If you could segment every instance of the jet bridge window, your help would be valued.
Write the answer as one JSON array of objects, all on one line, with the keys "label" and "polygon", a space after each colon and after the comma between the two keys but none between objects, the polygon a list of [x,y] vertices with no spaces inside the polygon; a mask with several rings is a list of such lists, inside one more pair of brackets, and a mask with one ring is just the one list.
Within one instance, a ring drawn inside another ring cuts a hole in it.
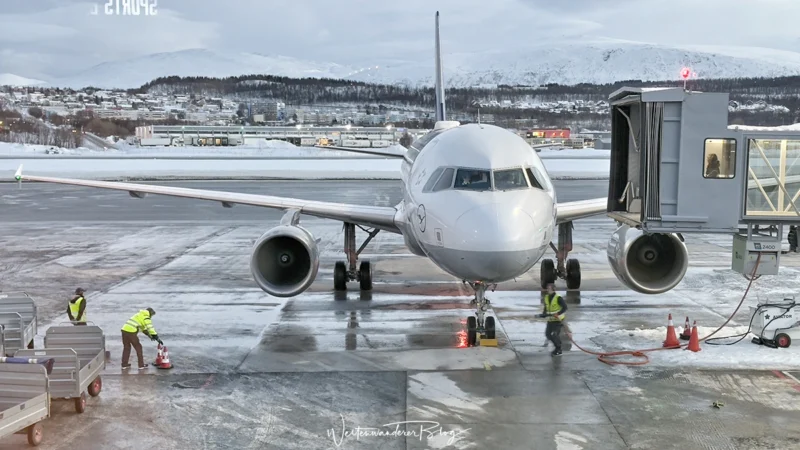
[{"label": "jet bridge window", "polygon": [[494,182],[495,190],[502,190],[525,189],[529,187],[522,169],[517,167],[516,169],[500,170],[494,171]]},{"label": "jet bridge window", "polygon": [[490,171],[486,170],[464,169],[458,169],[455,182],[454,189],[483,191],[491,189],[490,175]]},{"label": "jet bridge window", "polygon": [[727,179],[734,178],[735,174],[736,144],[736,139],[706,139],[704,146],[704,170],[703,174],[704,178],[717,179]]}]

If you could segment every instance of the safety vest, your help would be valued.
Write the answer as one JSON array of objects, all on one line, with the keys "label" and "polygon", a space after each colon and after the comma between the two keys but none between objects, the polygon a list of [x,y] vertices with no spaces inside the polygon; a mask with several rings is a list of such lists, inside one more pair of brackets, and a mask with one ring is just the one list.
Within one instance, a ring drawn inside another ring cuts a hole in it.
[{"label": "safety vest", "polygon": [[82,295],[78,299],[73,302],[69,302],[69,308],[73,318],[77,322],[81,322],[86,323],[86,311],[84,310],[83,314],[80,318],[78,315],[81,306],[85,300]]},{"label": "safety vest", "polygon": [[[555,314],[561,310],[558,300],[560,298],[558,294],[549,295],[549,294],[545,296],[545,308],[547,314]],[[547,321],[563,321],[565,317],[565,313],[563,313],[554,317],[551,316]]]},{"label": "safety vest", "polygon": [[139,312],[130,318],[122,328],[122,331],[136,333],[140,331],[151,336],[157,334],[153,326],[150,316],[149,311],[145,310],[140,310]]}]

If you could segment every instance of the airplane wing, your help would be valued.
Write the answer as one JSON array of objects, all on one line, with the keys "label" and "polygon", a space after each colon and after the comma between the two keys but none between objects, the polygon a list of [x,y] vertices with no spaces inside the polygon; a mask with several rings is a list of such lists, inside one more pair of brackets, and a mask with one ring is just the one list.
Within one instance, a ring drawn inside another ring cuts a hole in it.
[{"label": "airplane wing", "polygon": [[405,152],[401,153],[397,153],[370,148],[355,148],[347,147],[329,146],[325,146],[315,145],[316,148],[333,150],[350,151],[350,152],[367,154],[401,159],[405,157]]},{"label": "airplane wing", "polygon": [[595,199],[583,200],[579,201],[559,203],[557,205],[557,223],[562,223],[607,213],[607,198],[597,198]]},{"label": "airplane wing", "polygon": [[299,209],[301,213],[312,216],[357,224],[399,234],[401,232],[394,219],[396,211],[394,207],[380,207],[316,201],[271,196],[164,186],[159,186],[117,182],[110,182],[23,175],[21,165],[14,178],[21,183],[24,180],[81,186],[126,191],[134,198],[144,198],[146,194],[154,194],[222,202],[223,207],[231,207],[236,204],[256,206],[286,210]]}]

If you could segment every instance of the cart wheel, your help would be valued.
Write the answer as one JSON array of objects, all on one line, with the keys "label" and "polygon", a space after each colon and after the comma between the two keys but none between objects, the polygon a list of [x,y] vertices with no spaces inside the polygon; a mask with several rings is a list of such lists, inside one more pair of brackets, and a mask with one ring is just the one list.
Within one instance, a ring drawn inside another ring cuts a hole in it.
[{"label": "cart wheel", "polygon": [[776,337],[775,335],[775,341],[778,347],[785,348],[789,347],[791,343],[791,339],[788,335],[783,333],[779,333]]},{"label": "cart wheel", "polygon": [[95,397],[99,395],[101,391],[102,387],[102,381],[101,376],[98,375],[94,380],[88,387],[88,392],[90,396]]},{"label": "cart wheel", "polygon": [[43,436],[43,428],[41,423],[38,422],[28,427],[27,432],[28,441],[31,446],[38,446],[42,442]]},{"label": "cart wheel", "polygon": [[77,413],[82,413],[85,411],[86,405],[86,395],[85,393],[81,393],[80,397],[76,398],[75,401],[75,408]]}]

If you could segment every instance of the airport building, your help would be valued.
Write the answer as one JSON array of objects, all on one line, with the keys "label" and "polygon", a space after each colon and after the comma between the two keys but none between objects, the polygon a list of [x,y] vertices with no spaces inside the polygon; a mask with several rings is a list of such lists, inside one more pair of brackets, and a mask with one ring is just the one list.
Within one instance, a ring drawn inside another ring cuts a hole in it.
[{"label": "airport building", "polygon": [[397,144],[406,131],[415,138],[424,134],[425,130],[398,129],[391,127],[354,127],[350,126],[334,127],[303,127],[299,126],[285,127],[243,126],[171,126],[152,125],[136,127],[135,142],[142,146],[223,146],[256,145],[267,140],[283,140],[299,146],[325,145],[370,148],[382,148]]}]

